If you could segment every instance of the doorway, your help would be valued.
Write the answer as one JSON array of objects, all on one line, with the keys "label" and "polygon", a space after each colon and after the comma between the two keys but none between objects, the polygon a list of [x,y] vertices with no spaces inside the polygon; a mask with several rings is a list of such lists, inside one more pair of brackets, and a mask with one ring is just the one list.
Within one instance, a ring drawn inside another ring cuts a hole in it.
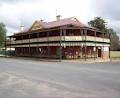
[{"label": "doorway", "polygon": [[98,49],[98,57],[101,57],[101,49]]}]

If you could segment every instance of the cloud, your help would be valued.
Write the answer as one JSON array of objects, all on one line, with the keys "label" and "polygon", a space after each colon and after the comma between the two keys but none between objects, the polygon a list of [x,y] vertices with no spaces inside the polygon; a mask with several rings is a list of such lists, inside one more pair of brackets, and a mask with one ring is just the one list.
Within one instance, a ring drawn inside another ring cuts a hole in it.
[{"label": "cloud", "polygon": [[[77,17],[81,22],[86,23],[90,20],[94,18],[96,16],[100,16],[104,18],[108,21],[109,19],[109,23],[108,26],[111,26],[118,30],[119,29],[119,25],[120,23],[118,22],[116,22],[120,20],[120,14],[119,0],[80,0],[0,0],[0,22],[2,22],[6,24],[8,30],[9,35],[13,33],[9,33],[13,31],[14,32],[20,29],[20,25],[22,24],[23,25],[27,28],[30,27],[35,20],[41,20],[41,19],[45,21],[51,21],[55,20],[56,12],[56,8],[57,10],[57,14],[59,14],[63,16],[63,18],[68,17],[77,16]],[[116,6],[113,6],[114,5]]]},{"label": "cloud", "polygon": [[32,23],[36,20],[40,20],[43,19],[45,21],[51,21],[55,20],[56,13],[56,9],[58,10],[58,14],[60,14],[64,17],[68,17],[75,16],[80,17],[78,18],[84,22],[85,22],[87,18],[88,20],[88,16],[90,16],[89,12],[89,3],[91,0],[74,0],[69,1],[71,0],[23,0],[0,0],[0,13],[1,11],[0,17],[0,21],[1,21],[6,24],[7,28],[11,28],[11,30],[8,30],[8,32],[15,29],[19,29],[21,23],[22,24],[26,27],[30,27]]},{"label": "cloud", "polygon": [[23,2],[25,3],[21,2],[16,2],[16,4],[9,4],[8,2],[4,2],[0,7],[0,21],[6,24],[6,25],[8,29],[8,33],[12,31],[11,30],[19,29],[19,28],[21,24],[25,26],[27,28],[34,22],[32,21],[39,20],[45,18],[47,17],[45,16],[48,16],[47,10],[44,10],[42,5],[41,7],[40,4],[41,3],[34,2],[36,3],[32,2]]},{"label": "cloud", "polygon": [[94,12],[94,14],[95,12],[97,16],[100,16],[104,18],[108,23],[108,27],[110,27],[114,28],[114,29],[120,36],[119,31],[120,33],[120,26],[119,28],[120,22],[120,13],[119,15],[120,11],[120,4],[119,6],[120,2],[119,0],[93,0],[92,5],[91,3],[91,8]]},{"label": "cloud", "polygon": [[34,2],[39,1],[43,2],[45,0],[0,0],[0,4],[5,3],[9,4],[7,3],[11,4],[10,3],[12,4],[14,3],[25,2]]},{"label": "cloud", "polygon": [[119,15],[120,11],[120,4],[119,6],[120,2],[119,0],[92,0],[94,1],[93,4],[93,8],[95,12],[96,13],[101,16],[103,16],[104,14],[104,16],[113,20],[120,20],[120,13]]}]

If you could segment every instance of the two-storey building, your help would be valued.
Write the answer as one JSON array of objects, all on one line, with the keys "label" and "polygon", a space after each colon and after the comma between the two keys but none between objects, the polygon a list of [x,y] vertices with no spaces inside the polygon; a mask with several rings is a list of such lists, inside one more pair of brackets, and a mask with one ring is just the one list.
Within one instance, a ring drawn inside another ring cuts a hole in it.
[{"label": "two-storey building", "polygon": [[51,58],[58,59],[56,58],[65,59],[81,59],[98,58],[109,59],[109,55],[110,39],[106,37],[106,35],[105,33],[100,31],[95,28],[85,25],[82,23],[77,19],[73,17],[70,18],[60,19],[60,16],[57,16],[57,20],[55,21],[49,22],[39,21],[35,21],[31,27],[27,30],[22,30],[21,32],[13,34],[12,36],[9,36],[9,42],[7,42],[6,47],[13,48],[15,48],[15,52],[16,56],[36,57],[45,58]]}]

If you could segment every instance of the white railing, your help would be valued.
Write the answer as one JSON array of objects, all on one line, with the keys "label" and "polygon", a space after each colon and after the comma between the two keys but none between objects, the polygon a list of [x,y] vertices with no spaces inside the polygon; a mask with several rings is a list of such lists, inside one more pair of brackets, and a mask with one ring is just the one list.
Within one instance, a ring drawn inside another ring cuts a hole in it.
[{"label": "white railing", "polygon": [[111,39],[105,38],[96,37],[90,36],[86,36],[86,39],[85,36],[65,36],[65,41],[80,41],[84,40],[88,41],[101,42],[108,42],[109,44],[110,40]]},{"label": "white railing", "polygon": [[[30,44],[24,45],[15,45],[7,46],[7,48],[12,47],[10,48],[21,47],[30,47],[28,46],[33,47],[44,46],[48,46],[48,44],[46,43],[44,44],[32,44],[28,45]],[[77,42],[73,43],[67,42],[69,43],[65,43],[61,45],[64,47],[65,46],[81,46],[81,43],[75,43]],[[106,47],[110,47],[110,44],[104,43],[106,44],[100,43],[96,43],[96,46],[99,47],[99,46],[104,47],[102,46]],[[53,43],[49,44],[49,46],[60,46],[60,44],[58,43]],[[95,46],[95,44],[93,43],[86,42],[86,45],[89,46]]]},{"label": "white railing", "polygon": [[21,40],[15,41],[7,42],[7,44],[18,44],[27,43],[32,42],[30,43],[35,42],[41,42],[54,41],[61,41],[59,40],[66,41],[81,41],[87,39],[85,40],[88,41],[101,42],[105,42],[109,43],[110,41],[110,39],[97,37],[90,36],[86,36],[86,37],[85,39],[85,36],[60,36],[62,37],[58,36],[54,36],[56,37],[52,37],[38,38],[31,39]]},{"label": "white railing", "polygon": [[82,36],[65,36],[64,39],[66,41],[82,41]]},{"label": "white railing", "polygon": [[91,36],[86,36],[86,40],[88,41],[101,42],[105,42],[109,43],[110,41],[110,39],[106,38],[95,37]]}]

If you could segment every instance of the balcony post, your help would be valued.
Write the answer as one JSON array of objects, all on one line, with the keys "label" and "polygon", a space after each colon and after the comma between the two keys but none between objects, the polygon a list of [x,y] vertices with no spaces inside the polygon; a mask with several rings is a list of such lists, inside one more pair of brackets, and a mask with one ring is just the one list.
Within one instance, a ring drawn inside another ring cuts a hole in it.
[{"label": "balcony post", "polygon": [[30,34],[28,34],[29,38],[29,54],[31,57],[31,53],[30,44]]},{"label": "balcony post", "polygon": [[39,39],[39,31],[37,34],[37,42],[36,53],[37,58],[39,55],[39,45],[38,41],[39,43],[38,37]]},{"label": "balcony post", "polygon": [[49,35],[50,35],[48,31],[47,33],[47,44],[48,42],[47,51],[47,56],[49,60],[50,58],[50,52],[49,39]]},{"label": "balcony post", "polygon": [[110,61],[112,61],[111,58],[110,54],[111,52],[111,33],[109,31],[109,37],[110,41],[109,52],[109,57]]},{"label": "balcony post", "polygon": [[64,55],[63,56],[65,57],[65,54],[64,51],[65,53],[64,48],[66,48],[65,38],[67,30],[66,32],[66,29],[63,30],[64,40],[63,51],[62,55],[63,53]]},{"label": "balcony post", "polygon": [[11,36],[10,38],[10,57],[11,55]]},{"label": "balcony post", "polygon": [[63,30],[64,37],[64,41],[65,41],[66,31],[66,29]]},{"label": "balcony post", "polygon": [[103,54],[104,56],[104,42],[105,34],[103,32],[103,42],[102,53],[102,57],[104,60]]},{"label": "balcony post", "polygon": [[[15,45],[14,43],[15,47],[16,45],[16,38],[14,38]],[[16,52],[15,55],[16,57]]]},{"label": "balcony post", "polygon": [[6,32],[5,35],[5,44],[4,42],[5,48],[5,58],[6,56]]},{"label": "balcony post", "polygon": [[96,52],[97,54],[96,43],[96,31],[94,31],[95,39],[94,43],[95,41],[94,51],[94,60],[96,60],[96,55],[97,57]]},{"label": "balcony post", "polygon": [[81,55],[82,57],[81,58],[83,59],[83,30],[82,29],[80,30],[82,39],[81,50]]},{"label": "balcony post", "polygon": [[59,55],[60,57],[59,56],[59,61],[63,60],[62,59],[62,31],[64,30],[60,29],[60,47],[59,51],[60,50]]},{"label": "balcony post", "polygon": [[87,30],[84,30],[85,38],[85,62],[87,59],[87,48],[86,43],[87,39],[86,38],[87,34]]},{"label": "balcony post", "polygon": [[47,56],[48,54],[48,59],[50,59],[50,46],[48,44],[47,49],[47,54],[48,52]]}]

